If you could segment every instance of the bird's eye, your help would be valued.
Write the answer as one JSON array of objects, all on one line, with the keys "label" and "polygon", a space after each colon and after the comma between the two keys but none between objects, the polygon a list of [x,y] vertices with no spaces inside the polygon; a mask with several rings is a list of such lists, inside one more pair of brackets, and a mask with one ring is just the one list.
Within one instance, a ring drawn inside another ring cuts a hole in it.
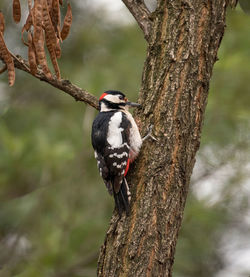
[{"label": "bird's eye", "polygon": [[123,100],[124,98],[121,94],[119,97],[120,100]]}]

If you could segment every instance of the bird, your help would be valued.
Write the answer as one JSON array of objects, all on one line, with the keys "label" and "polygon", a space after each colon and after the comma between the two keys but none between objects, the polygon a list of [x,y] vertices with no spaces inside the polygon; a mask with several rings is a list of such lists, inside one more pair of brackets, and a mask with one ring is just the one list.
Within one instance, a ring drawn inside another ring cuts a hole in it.
[{"label": "bird", "polygon": [[131,162],[133,162],[138,155],[143,141],[140,134],[138,127],[132,115],[129,111],[129,107],[140,107],[141,104],[130,102],[122,92],[114,90],[110,90],[103,92],[99,99],[99,112],[93,122],[92,126],[91,139],[95,157],[97,161],[97,165],[100,174],[110,194],[114,196],[115,202],[115,206],[120,217],[124,211],[128,214],[129,212],[129,204],[131,199],[131,195],[126,178]]}]

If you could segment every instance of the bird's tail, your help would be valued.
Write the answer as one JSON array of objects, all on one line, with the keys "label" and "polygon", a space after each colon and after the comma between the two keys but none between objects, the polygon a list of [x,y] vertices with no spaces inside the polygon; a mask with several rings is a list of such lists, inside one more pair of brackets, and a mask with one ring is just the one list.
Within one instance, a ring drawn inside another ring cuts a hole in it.
[{"label": "bird's tail", "polygon": [[115,191],[113,192],[115,200],[115,204],[119,214],[121,217],[122,212],[125,211],[126,211],[127,216],[129,212],[129,205],[131,197],[131,194],[125,177],[124,176],[122,183],[120,187],[120,189],[117,194]]}]

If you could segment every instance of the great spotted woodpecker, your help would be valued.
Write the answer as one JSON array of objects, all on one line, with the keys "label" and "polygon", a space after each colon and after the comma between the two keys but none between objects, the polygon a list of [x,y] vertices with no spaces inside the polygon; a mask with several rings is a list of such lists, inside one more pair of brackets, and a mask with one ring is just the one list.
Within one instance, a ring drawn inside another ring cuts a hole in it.
[{"label": "great spotted woodpecker", "polygon": [[123,93],[119,91],[111,91],[111,90],[103,93],[99,99],[99,113],[95,119],[92,126],[92,144],[95,151],[95,156],[100,174],[110,194],[114,196],[115,204],[119,214],[121,215],[124,210],[128,213],[129,209],[129,204],[131,196],[128,184],[125,177],[128,171],[130,163],[135,159],[139,152],[142,144],[142,139],[137,126],[132,116],[128,110],[131,107],[139,107],[140,105],[136,103],[129,102]]}]

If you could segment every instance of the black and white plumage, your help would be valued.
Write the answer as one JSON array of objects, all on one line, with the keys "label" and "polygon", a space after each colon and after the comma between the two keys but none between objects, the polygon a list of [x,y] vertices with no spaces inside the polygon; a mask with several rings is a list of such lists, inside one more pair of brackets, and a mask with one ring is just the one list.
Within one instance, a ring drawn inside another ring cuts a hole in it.
[{"label": "black and white plumage", "polygon": [[129,209],[130,193],[128,185],[125,177],[128,171],[130,162],[134,160],[139,153],[142,141],[138,128],[131,114],[129,113],[128,108],[138,106],[140,104],[128,102],[128,101],[123,93],[118,91],[106,91],[100,96],[99,103],[100,111],[93,123],[92,130],[92,144],[95,151],[95,156],[100,174],[110,194],[114,196],[117,209],[120,215],[124,209],[128,213]]}]

